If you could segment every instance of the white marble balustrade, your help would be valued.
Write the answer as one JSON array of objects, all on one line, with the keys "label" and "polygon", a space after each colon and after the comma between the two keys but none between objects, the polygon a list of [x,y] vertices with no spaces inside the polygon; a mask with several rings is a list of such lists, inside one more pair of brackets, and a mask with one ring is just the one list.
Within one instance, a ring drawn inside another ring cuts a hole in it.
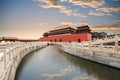
[{"label": "white marble balustrade", "polygon": [[[27,54],[34,50],[41,48],[47,45],[45,41],[44,43],[38,42],[11,42],[7,41],[9,42],[2,41],[1,43],[0,41],[0,80],[13,80],[14,78],[15,72],[17,71],[15,71],[22,58]],[[12,68],[12,66],[15,67],[15,68]],[[12,72],[11,71],[14,73],[10,74]],[[12,71],[13,69],[15,70],[13,71]]]}]

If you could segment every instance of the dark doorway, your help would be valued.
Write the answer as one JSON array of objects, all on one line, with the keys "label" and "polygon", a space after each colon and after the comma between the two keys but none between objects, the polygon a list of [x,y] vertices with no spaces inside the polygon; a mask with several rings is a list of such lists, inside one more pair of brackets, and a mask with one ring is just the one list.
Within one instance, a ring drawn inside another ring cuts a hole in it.
[{"label": "dark doorway", "polygon": [[78,43],[82,42],[80,41],[82,40],[78,39]]},{"label": "dark doorway", "polygon": [[62,39],[60,39],[60,42],[62,42]]},{"label": "dark doorway", "polygon": [[52,40],[49,41],[52,42]]},{"label": "dark doorway", "polygon": [[56,42],[57,42],[56,38],[55,41]]}]

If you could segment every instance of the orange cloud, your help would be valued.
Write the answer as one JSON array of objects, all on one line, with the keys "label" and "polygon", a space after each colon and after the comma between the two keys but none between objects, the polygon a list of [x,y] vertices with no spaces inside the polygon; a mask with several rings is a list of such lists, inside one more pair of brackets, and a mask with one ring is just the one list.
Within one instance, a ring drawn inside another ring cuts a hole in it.
[{"label": "orange cloud", "polygon": [[71,9],[67,9],[67,8],[57,3],[57,0],[37,0],[35,1],[40,1],[47,4],[43,5],[40,5],[41,7],[46,8],[56,8],[60,9],[60,12],[63,13],[64,13],[69,16],[70,14],[71,16],[72,10]]},{"label": "orange cloud", "polygon": [[[73,16],[83,18],[84,18],[88,17],[82,14],[76,13],[76,10],[74,11],[70,9],[66,8],[66,7],[59,4],[58,4],[57,0],[37,0],[35,1],[40,1],[46,4],[44,5],[39,5],[43,8],[58,8],[62,14],[63,13],[64,13],[69,16]],[[63,2],[68,0],[62,0],[62,2]]]},{"label": "orange cloud", "polygon": [[[41,1],[47,4],[45,5],[41,5],[41,7],[46,8],[62,8],[64,6],[59,5],[56,1],[56,0],[39,0]],[[40,1],[38,0],[36,0],[38,1]]]},{"label": "orange cloud", "polygon": [[65,25],[72,25],[74,23],[70,22],[63,22],[60,24]]},{"label": "orange cloud", "polygon": [[82,7],[85,6],[91,7],[92,8],[96,8],[103,5],[105,2],[104,0],[61,0],[61,2],[67,2],[75,4],[73,5],[78,5]]},{"label": "orange cloud", "polygon": [[99,30],[120,30],[120,25],[118,24],[114,24],[112,25],[107,25],[99,26],[91,27],[91,30],[96,30],[94,31]]},{"label": "orange cloud", "polygon": [[66,25],[75,26],[73,27],[79,26],[88,25],[88,23],[84,22],[79,23],[69,22],[61,22],[62,25]]}]

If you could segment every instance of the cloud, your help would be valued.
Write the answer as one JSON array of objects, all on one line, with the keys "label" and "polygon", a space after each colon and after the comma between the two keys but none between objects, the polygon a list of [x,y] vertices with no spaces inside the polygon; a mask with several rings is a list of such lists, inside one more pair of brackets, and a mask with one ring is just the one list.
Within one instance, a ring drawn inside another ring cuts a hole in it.
[{"label": "cloud", "polygon": [[67,2],[75,4],[73,5],[78,5],[82,7],[85,6],[91,7],[92,8],[96,8],[101,6],[106,2],[103,0],[61,0],[61,2]]},{"label": "cloud", "polygon": [[110,25],[106,25],[100,26],[91,27],[90,26],[91,30],[96,30],[94,31],[99,30],[120,30],[120,25],[118,24],[114,24]]},{"label": "cloud", "polygon": [[35,0],[38,2],[46,3],[43,5],[38,5],[41,6],[43,8],[55,8],[59,9],[61,13],[64,13],[68,15],[69,17],[71,15],[72,11],[71,9],[68,9],[64,6],[60,5],[57,1],[58,0]]},{"label": "cloud", "polygon": [[47,77],[47,80],[55,80],[60,77],[65,75],[63,74],[44,74],[43,77]]},{"label": "cloud", "polygon": [[68,9],[64,7],[59,9],[62,10],[59,12],[67,14],[69,17],[72,13],[72,10],[70,9]]},{"label": "cloud", "polygon": [[40,22],[42,23],[38,23],[35,25],[42,26],[49,25],[49,24],[45,22]]},{"label": "cloud", "polygon": [[120,23],[120,20],[115,21],[118,23]]},{"label": "cloud", "polygon": [[[42,5],[38,5],[41,6],[43,8],[55,8],[59,9],[61,13],[64,13],[69,16],[73,16],[83,18],[81,19],[88,17],[82,14],[76,13],[76,10],[74,10],[74,11],[70,9],[65,7],[65,6],[60,5],[57,1],[58,0],[34,0],[35,3],[35,1],[45,3]],[[68,0],[64,0],[62,2],[66,1]]]},{"label": "cloud", "polygon": [[82,14],[77,13],[73,13],[73,16],[82,18],[86,18],[88,17]]},{"label": "cloud", "polygon": [[40,26],[44,26],[51,25],[45,22],[38,22],[40,23],[36,23],[36,25]]},{"label": "cloud", "polygon": [[120,12],[120,7],[116,6],[112,7],[114,6],[110,6],[110,7],[99,8],[94,11],[89,11],[89,15],[96,16],[102,16],[106,15],[107,16],[111,16],[112,15],[111,12]]},{"label": "cloud", "polygon": [[109,6],[111,7],[107,7],[96,9],[96,11],[107,13],[114,12],[119,12],[120,10],[120,6]]},{"label": "cloud", "polygon": [[118,0],[110,0],[113,1],[120,1]]},{"label": "cloud", "polygon": [[68,68],[61,70],[61,72],[60,73],[52,74],[44,74],[41,76],[46,77],[47,77],[47,80],[54,80],[58,79],[58,78],[63,76],[72,71],[71,70],[68,66]]},{"label": "cloud", "polygon": [[60,5],[55,1],[57,0],[38,0],[36,1],[41,1],[47,4],[45,5],[41,5],[41,7],[46,8],[60,8],[64,7]]},{"label": "cloud", "polygon": [[87,18],[87,16],[79,13],[77,12],[80,10],[76,9],[72,12],[72,15],[76,17],[81,17],[79,18],[83,19]]},{"label": "cloud", "polygon": [[104,13],[96,11],[89,11],[89,15],[96,16],[103,16],[104,14]]},{"label": "cloud", "polygon": [[78,77],[79,76],[75,77],[71,80],[99,80],[95,78],[96,77],[90,76],[80,76]]},{"label": "cloud", "polygon": [[72,25],[74,23],[70,22],[61,22],[62,25]]},{"label": "cloud", "polygon": [[79,23],[67,22],[61,22],[62,25],[66,25],[75,26],[76,27],[77,26],[88,25],[88,23],[84,22]]}]

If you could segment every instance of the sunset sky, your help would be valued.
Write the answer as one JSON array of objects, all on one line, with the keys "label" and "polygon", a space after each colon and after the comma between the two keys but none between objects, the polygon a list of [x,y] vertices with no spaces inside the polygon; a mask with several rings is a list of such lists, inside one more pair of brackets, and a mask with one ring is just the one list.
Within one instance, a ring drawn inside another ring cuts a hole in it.
[{"label": "sunset sky", "polygon": [[5,36],[14,36],[20,38],[36,38],[36,39],[42,36],[43,33],[57,26],[68,24],[73,25],[71,26],[76,26],[84,24],[88,24],[93,30],[97,30],[101,31],[101,30],[105,31],[109,33],[116,33],[114,32],[120,33],[120,0],[0,0],[0,37]]}]

